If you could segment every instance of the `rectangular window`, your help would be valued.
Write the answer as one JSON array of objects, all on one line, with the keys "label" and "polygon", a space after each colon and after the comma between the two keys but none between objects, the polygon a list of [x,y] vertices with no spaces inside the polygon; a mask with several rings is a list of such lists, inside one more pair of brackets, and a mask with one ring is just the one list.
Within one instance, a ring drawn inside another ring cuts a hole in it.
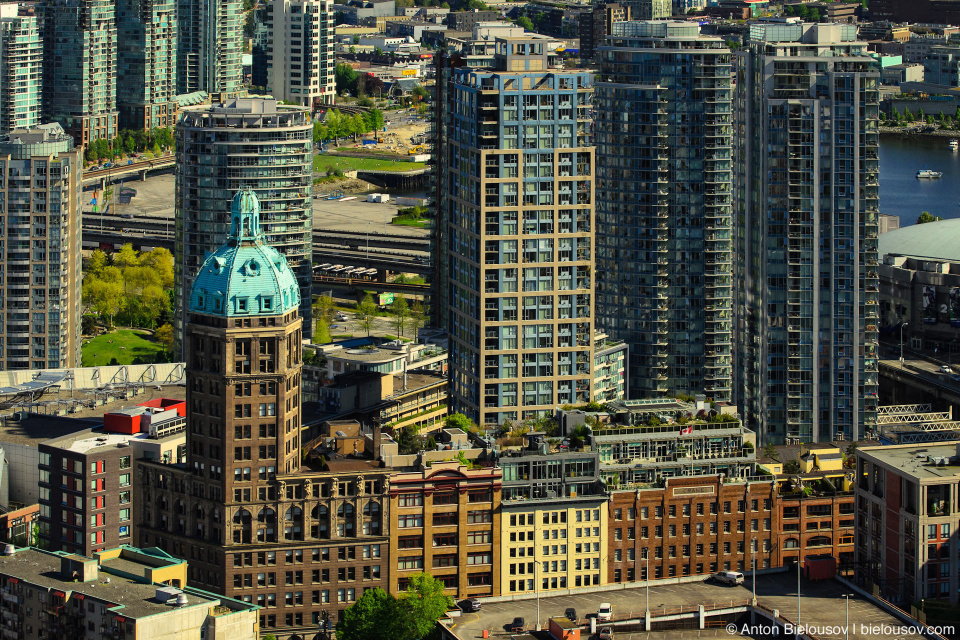
[{"label": "rectangular window", "polygon": [[412,507],[423,506],[423,494],[401,494],[398,498],[397,507]]},{"label": "rectangular window", "polygon": [[398,516],[398,528],[410,528],[423,527],[423,516],[420,514],[409,514]]},{"label": "rectangular window", "polygon": [[486,523],[492,523],[492,511],[469,511],[467,515],[467,524]]},{"label": "rectangular window", "polygon": [[454,513],[435,513],[433,516],[433,526],[457,526],[457,513],[453,512]]},{"label": "rectangular window", "polygon": [[412,570],[423,569],[423,556],[412,556],[410,557],[402,557],[398,559],[398,570]]}]

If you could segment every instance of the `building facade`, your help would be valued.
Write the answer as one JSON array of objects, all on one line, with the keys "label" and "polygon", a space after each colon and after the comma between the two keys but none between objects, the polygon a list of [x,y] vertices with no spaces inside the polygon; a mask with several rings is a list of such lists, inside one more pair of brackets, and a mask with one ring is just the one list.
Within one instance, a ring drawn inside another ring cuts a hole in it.
[{"label": "building facade", "polygon": [[629,8],[631,17],[636,20],[642,21],[657,20],[664,20],[670,18],[673,13],[673,4],[672,0],[626,0],[622,3]]},{"label": "building facade", "polygon": [[265,49],[268,84],[267,91],[279,100],[291,102],[313,109],[322,104],[332,104],[336,93],[334,79],[335,58],[333,36],[334,23],[330,0],[272,0],[266,8],[266,38]]},{"label": "building facade", "polygon": [[690,394],[702,391],[717,403],[731,400],[732,272],[732,120],[731,53],[721,38],[701,36],[697,24],[660,21],[613,23],[613,35],[597,50],[601,68],[597,86],[597,268],[597,321],[611,337],[627,342],[629,349],[629,398],[660,397],[668,392]]},{"label": "building facade", "polygon": [[924,58],[922,62],[924,69],[923,81],[927,83],[956,87],[960,86],[960,46],[933,46]]},{"label": "building facade", "polygon": [[38,15],[42,16],[44,80],[43,85],[45,121],[59,123],[79,148],[99,139],[113,140],[118,131],[117,90],[117,67],[118,53],[115,3],[110,0],[44,0],[37,8]]},{"label": "building facade", "polygon": [[596,454],[551,451],[541,432],[527,433],[525,446],[520,449],[505,450],[499,462],[503,475],[503,487],[500,516],[502,549],[498,574],[500,594],[507,595],[572,589],[607,584],[608,544],[609,527],[607,503],[608,497],[599,480],[599,460]]},{"label": "building facade", "polygon": [[117,78],[117,102],[121,129],[150,130],[156,128],[174,128],[176,108],[174,99],[177,94],[177,0],[119,0],[116,7],[119,32],[119,48]]},{"label": "building facade", "polygon": [[163,464],[182,463],[185,459],[185,420],[173,410],[154,415],[153,432],[120,433],[109,428],[86,429],[41,443],[39,447],[39,540],[46,549],[86,555],[133,543],[134,508],[133,489],[134,478],[133,461],[140,458],[154,459]]},{"label": "building facade", "polygon": [[243,85],[241,57],[243,33],[241,21],[241,2],[237,0],[177,0],[177,45],[176,68],[177,95],[203,91],[215,96],[215,100],[222,100],[239,95]]},{"label": "building facade", "polygon": [[751,23],[748,41],[739,58],[742,80],[737,82],[736,111],[738,173],[735,179],[739,224],[735,241],[737,284],[736,387],[746,426],[758,433],[761,443],[814,442],[837,438],[856,440],[876,422],[878,282],[877,273],[879,71],[872,69],[866,43],[856,41],[856,26],[837,24],[806,24],[790,17],[782,21]]},{"label": "building facade", "polygon": [[589,72],[549,69],[543,40],[528,38],[496,38],[496,67],[488,70],[454,70],[450,83],[450,106],[446,169],[441,179],[449,190],[441,216],[448,228],[449,243],[444,263],[449,272],[450,391],[453,408],[481,424],[527,419],[560,405],[582,403],[592,400],[593,334],[593,155],[587,123],[592,84]]},{"label": "building facade", "polygon": [[908,604],[924,599],[958,603],[958,553],[956,532],[959,525],[957,481],[960,471],[960,453],[956,441],[943,444],[901,445],[858,448],[856,452],[856,537],[855,556],[858,580],[863,584],[872,583],[878,586],[881,596],[893,602]]},{"label": "building facade", "polygon": [[776,567],[777,553],[776,489],[773,482],[729,480],[720,476],[669,477],[662,487],[640,486],[630,490],[613,491],[608,506],[609,581],[614,583],[709,574],[722,570],[749,571],[755,561],[757,570]]},{"label": "building facade", "polygon": [[0,139],[0,194],[7,223],[4,237],[6,253],[2,267],[6,306],[2,321],[6,328],[5,335],[0,338],[0,367],[4,370],[21,369],[70,368],[80,366],[81,296],[80,228],[81,170],[81,150],[58,124],[50,124],[24,130],[15,130]]},{"label": "building facade", "polygon": [[0,8],[0,134],[16,129],[29,128],[41,123],[43,90],[43,43],[40,31],[40,23],[35,15],[21,15],[17,4],[2,4]]},{"label": "building facade", "polygon": [[390,475],[389,508],[390,553],[389,558],[389,591],[394,594],[405,592],[411,575],[426,572],[445,585],[445,593],[457,599],[500,595],[495,576],[499,568],[503,551],[500,537],[501,472],[493,466],[485,466],[474,469],[454,459],[448,462],[437,462],[412,469],[397,469]]},{"label": "building facade", "polygon": [[252,187],[258,196],[260,221],[267,242],[282,253],[300,285],[300,311],[306,335],[311,335],[312,313],[310,290],[312,283],[311,261],[312,247],[312,125],[309,113],[305,108],[284,106],[268,99],[238,99],[226,103],[183,109],[177,128],[176,216],[178,223],[175,256],[175,338],[181,344],[191,286],[206,256],[216,250],[227,238],[230,227],[230,200],[239,189]]},{"label": "building facade", "polygon": [[102,638],[122,638],[132,640],[172,640],[183,636],[216,640],[258,640],[257,607],[188,587],[186,583],[187,563],[155,549],[143,550],[125,546],[99,552],[90,557],[30,548],[14,549],[0,558],[0,592],[3,596],[0,611],[7,638],[70,638],[78,640],[98,640]]}]

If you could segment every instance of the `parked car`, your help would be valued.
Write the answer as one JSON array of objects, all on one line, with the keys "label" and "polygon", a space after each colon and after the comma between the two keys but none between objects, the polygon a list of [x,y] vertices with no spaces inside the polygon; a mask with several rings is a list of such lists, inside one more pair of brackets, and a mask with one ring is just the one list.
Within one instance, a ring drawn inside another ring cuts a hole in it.
[{"label": "parked car", "polygon": [[954,373],[951,367],[946,365],[941,365],[939,369],[941,373],[949,374],[953,374]]},{"label": "parked car", "polygon": [[601,627],[598,631],[597,640],[613,640],[613,634],[612,627],[607,626],[605,627]]},{"label": "parked car", "polygon": [[600,621],[610,621],[613,616],[613,611],[611,603],[602,603],[598,609],[597,618]]},{"label": "parked car", "polygon": [[470,612],[481,611],[481,603],[479,599],[475,598],[468,598],[461,603],[461,608],[463,611]]},{"label": "parked car", "polygon": [[721,571],[712,575],[707,579],[720,584],[724,584],[730,586],[742,585],[744,581],[744,576],[741,572],[731,571]]},{"label": "parked car", "polygon": [[578,619],[575,608],[570,607],[566,609],[564,614],[567,619],[574,622]]},{"label": "parked car", "polygon": [[523,617],[515,617],[511,624],[509,626],[509,631],[514,633],[523,631],[525,627],[525,622]]}]

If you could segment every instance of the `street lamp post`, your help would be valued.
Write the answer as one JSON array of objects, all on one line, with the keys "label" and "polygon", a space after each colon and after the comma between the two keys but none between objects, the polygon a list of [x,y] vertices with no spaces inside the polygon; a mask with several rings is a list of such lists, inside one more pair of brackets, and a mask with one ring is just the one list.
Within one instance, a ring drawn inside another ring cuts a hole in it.
[{"label": "street lamp post", "polygon": [[800,555],[798,555],[797,562],[797,591],[798,589],[797,598],[797,626],[799,627],[800,623],[801,603],[801,589],[800,585],[801,571],[801,564],[802,560]]},{"label": "street lamp post", "polygon": [[754,537],[751,542],[752,575],[752,605],[756,605],[757,601],[756,590],[756,564],[757,538]]},{"label": "street lamp post", "polygon": [[903,369],[904,362],[903,349],[903,331],[904,327],[908,326],[909,323],[902,323],[900,329],[900,361],[901,369]]},{"label": "street lamp post", "polygon": [[851,593],[841,594],[841,595],[846,601],[846,615],[845,636],[845,640],[849,640],[849,598],[856,595]]},{"label": "street lamp post", "polygon": [[[649,549],[647,549],[645,558],[646,562],[646,578],[645,582],[646,592],[646,605],[645,622],[649,621],[650,612],[649,603],[649,584],[650,580],[649,563]],[[644,625],[648,626],[649,629],[649,625]]]}]

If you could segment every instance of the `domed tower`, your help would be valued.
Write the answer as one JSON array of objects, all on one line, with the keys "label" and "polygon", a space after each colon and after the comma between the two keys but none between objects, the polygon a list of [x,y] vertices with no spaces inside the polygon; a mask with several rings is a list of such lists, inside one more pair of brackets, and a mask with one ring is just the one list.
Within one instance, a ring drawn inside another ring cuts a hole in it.
[{"label": "domed tower", "polygon": [[[264,243],[259,221],[259,200],[249,188],[236,194],[231,207],[231,229],[227,242],[206,259],[194,281],[189,299],[185,346],[188,409],[187,462],[194,477],[204,479],[212,494],[222,492],[222,500],[226,505],[247,503],[267,498],[271,475],[296,470],[300,464],[300,398],[302,321],[299,316],[300,290],[295,276],[281,253]],[[234,542],[250,542],[247,527]]]}]

